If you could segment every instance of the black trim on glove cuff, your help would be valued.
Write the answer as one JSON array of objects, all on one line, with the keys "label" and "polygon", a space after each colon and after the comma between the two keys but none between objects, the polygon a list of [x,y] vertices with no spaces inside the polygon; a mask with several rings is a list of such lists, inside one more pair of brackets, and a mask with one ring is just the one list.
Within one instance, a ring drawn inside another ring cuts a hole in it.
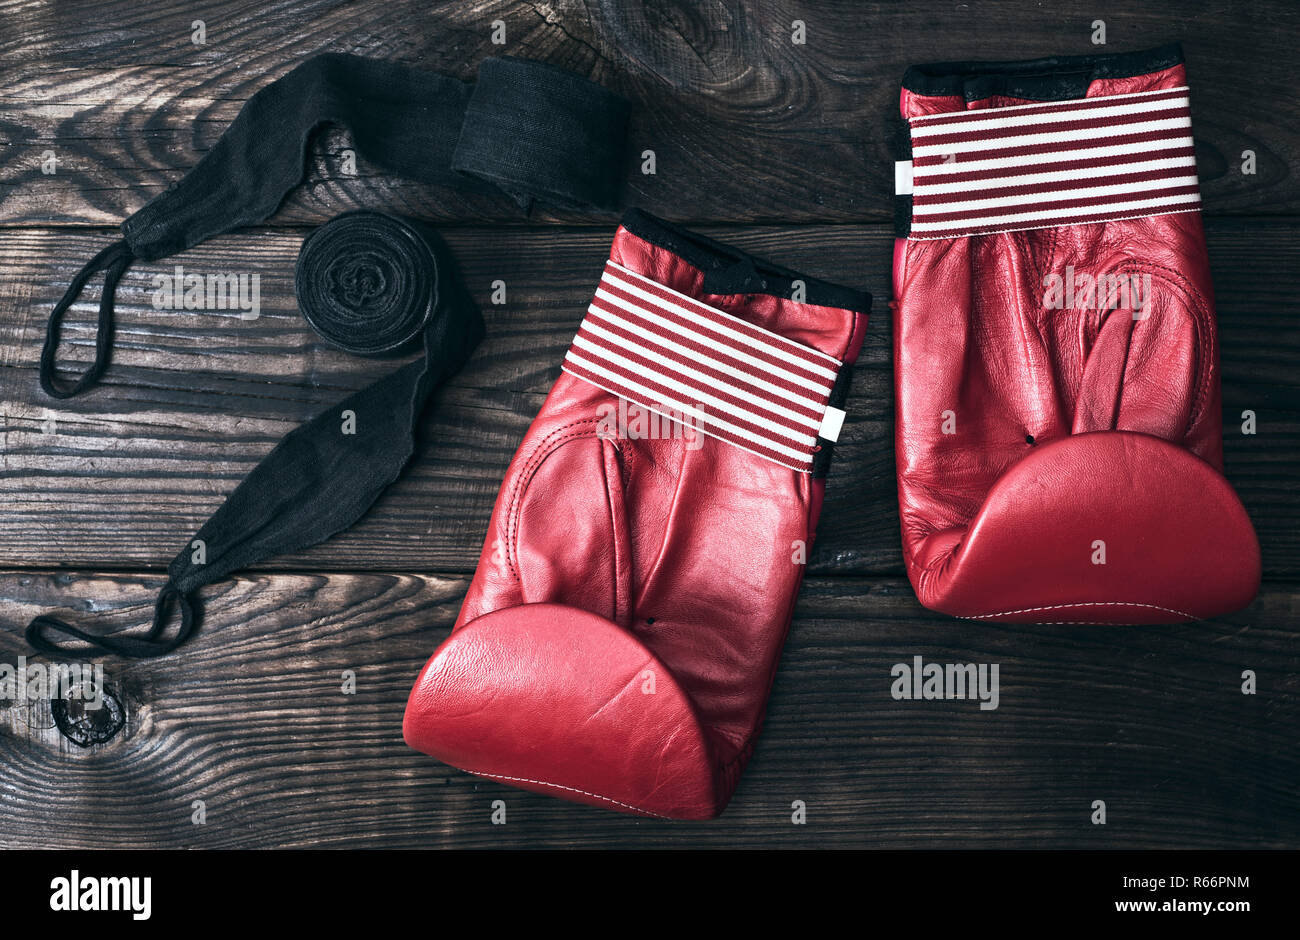
[{"label": "black trim on glove cuff", "polygon": [[749,253],[690,231],[636,208],[627,211],[621,221],[622,227],[634,235],[675,254],[705,273],[704,291],[713,294],[764,294],[792,300],[794,280],[802,281],[804,288],[802,302],[868,314],[872,305],[869,293],[809,277],[754,256]]},{"label": "black trim on glove cuff", "polygon": [[1084,97],[1091,81],[1127,78],[1163,70],[1184,62],[1180,43],[1172,43],[1148,50],[1109,54],[1051,57],[1029,60],[992,62],[972,61],[937,63],[912,66],[905,72],[902,83],[903,88],[916,94],[928,96],[962,95],[966,101],[977,101],[993,96],[1003,96],[1036,101],[1058,101]]}]

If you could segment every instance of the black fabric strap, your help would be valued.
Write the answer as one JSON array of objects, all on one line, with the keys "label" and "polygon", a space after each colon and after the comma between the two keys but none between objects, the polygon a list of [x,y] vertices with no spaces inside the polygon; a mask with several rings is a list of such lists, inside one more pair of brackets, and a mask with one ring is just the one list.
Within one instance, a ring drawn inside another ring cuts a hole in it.
[{"label": "black fabric strap", "polygon": [[[855,366],[847,362],[842,364],[836,377],[828,403],[829,408],[845,409],[851,387]],[[835,445],[835,443],[819,436],[813,460],[812,477],[817,478],[824,478],[828,476]]]},{"label": "black fabric strap", "polygon": [[[585,78],[545,63],[509,58],[484,60],[476,84],[398,63],[330,52],[314,57],[254,94],[216,144],[189,173],[122,223],[124,240],[99,253],[79,272],[51,316],[40,366],[41,387],[53,397],[68,398],[94,385],[109,364],[115,287],[133,258],[156,260],[197,245],[209,238],[268,218],[304,176],[306,152],[313,133],[325,123],[346,126],[359,153],[385,172],[423,182],[471,190],[504,191],[528,209],[536,199],[567,208],[614,208],[618,198],[629,108],[628,101]],[[106,270],[93,366],[69,387],[57,381],[54,358],[61,319],[93,274]]]},{"label": "black fabric strap", "polygon": [[566,208],[615,208],[618,201],[625,144],[628,103],[603,87],[549,64],[508,57],[486,60],[479,69],[478,80],[469,99],[451,163],[452,170],[485,181],[512,195],[524,210],[530,210],[534,199]]},{"label": "black fabric strap", "polygon": [[[198,623],[196,590],[262,560],[313,545],[353,525],[401,473],[415,451],[418,422],[434,389],[459,369],[484,335],[483,321],[440,238],[421,224],[375,212],[357,211],[334,219],[306,239],[298,263],[297,292],[304,314],[326,337],[347,347],[352,339],[362,342],[367,332],[391,338],[401,334],[420,341],[423,355],[287,434],[241,483],[168,565],[168,582],[157,600],[152,627],[142,635],[120,636],[91,633],[50,616],[36,617],[27,628],[27,639],[37,650],[71,656],[107,653],[144,659],[170,652],[195,633]],[[164,637],[174,604],[182,620],[175,635]],[[89,645],[69,646],[49,639],[56,632]],[[390,350],[403,345],[384,341]]]},{"label": "black fabric strap", "polygon": [[[107,653],[130,658],[149,658],[169,653],[187,640],[197,628],[198,616],[192,599],[169,582],[161,591],[156,601],[152,626],[144,634],[128,636],[105,635],[90,633],[56,618],[46,615],[35,617],[27,627],[26,636],[30,644],[36,649],[47,654],[80,656]],[[89,643],[89,647],[70,647],[56,643],[46,637],[49,632],[59,633]],[[177,632],[169,638],[163,636],[171,616],[171,606],[173,602],[180,607],[181,623]]]},{"label": "black fabric strap", "polygon": [[[118,240],[100,251],[79,271],[52,312],[48,322],[40,360],[39,379],[43,391],[51,397],[59,399],[69,398],[96,384],[107,367],[114,333],[114,303],[117,284],[135,257],[125,240]],[[101,299],[96,335],[96,351],[92,365],[70,385],[61,383],[57,376],[55,358],[64,314],[75,301],[91,277],[101,271],[105,271],[105,284]]]}]

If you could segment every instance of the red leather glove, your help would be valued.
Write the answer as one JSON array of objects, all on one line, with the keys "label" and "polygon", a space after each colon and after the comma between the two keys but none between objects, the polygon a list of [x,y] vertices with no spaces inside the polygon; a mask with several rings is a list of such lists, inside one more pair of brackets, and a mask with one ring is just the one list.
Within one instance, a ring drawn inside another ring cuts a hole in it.
[{"label": "red leather glove", "polygon": [[1182,52],[1175,46],[1140,53],[1007,63],[958,63],[912,68],[905,75],[900,108],[910,127],[912,160],[897,173],[905,224],[894,254],[897,465],[904,554],[910,578],[923,605],[961,617],[1028,622],[1170,622],[1214,616],[1249,605],[1259,584],[1261,558],[1251,522],[1222,472],[1221,401],[1215,314],[1201,219]]},{"label": "red leather glove", "polygon": [[869,296],[793,274],[633,210],[616,233],[602,281],[559,377],[506,473],[479,564],[454,630],[426,665],[411,693],[403,725],[408,744],[464,770],[516,786],[626,812],[673,818],[710,818],[722,812],[753,749],[822,502],[824,479],[852,364],[863,340]]}]

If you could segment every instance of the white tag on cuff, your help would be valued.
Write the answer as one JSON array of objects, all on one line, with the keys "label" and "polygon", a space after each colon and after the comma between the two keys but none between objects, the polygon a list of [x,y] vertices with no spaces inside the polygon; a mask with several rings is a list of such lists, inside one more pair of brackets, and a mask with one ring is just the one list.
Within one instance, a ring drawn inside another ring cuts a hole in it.
[{"label": "white tag on cuff", "polygon": [[913,190],[913,174],[912,161],[896,161],[894,165],[895,169],[895,196],[911,195]]},{"label": "white tag on cuff", "polygon": [[823,418],[818,434],[819,437],[832,443],[837,442],[847,413],[841,409],[832,406],[828,406]]}]

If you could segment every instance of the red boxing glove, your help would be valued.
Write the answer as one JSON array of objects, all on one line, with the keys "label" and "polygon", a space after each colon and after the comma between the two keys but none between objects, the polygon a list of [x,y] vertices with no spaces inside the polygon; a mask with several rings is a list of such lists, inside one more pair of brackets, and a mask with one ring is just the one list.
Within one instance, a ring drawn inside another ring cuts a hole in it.
[{"label": "red boxing glove", "polygon": [[1009,63],[957,63],[911,68],[904,78],[900,109],[910,125],[911,161],[896,168],[904,226],[894,254],[897,463],[904,556],[911,580],[923,605],[955,616],[1002,621],[1128,623],[1171,622],[1215,616],[1249,605],[1258,588],[1261,557],[1252,524],[1222,471],[1220,378],[1214,307],[1201,218],[1185,74],[1178,46],[1146,52]]},{"label": "red boxing glove", "polygon": [[646,816],[701,819],[721,813],[755,744],[820,509],[831,442],[838,433],[851,365],[863,340],[869,296],[798,276],[634,210],[617,231],[603,277],[558,379],[506,473],[476,573],[453,631],[424,668],[407,703],[403,735],[411,746],[469,772],[537,792]]}]

